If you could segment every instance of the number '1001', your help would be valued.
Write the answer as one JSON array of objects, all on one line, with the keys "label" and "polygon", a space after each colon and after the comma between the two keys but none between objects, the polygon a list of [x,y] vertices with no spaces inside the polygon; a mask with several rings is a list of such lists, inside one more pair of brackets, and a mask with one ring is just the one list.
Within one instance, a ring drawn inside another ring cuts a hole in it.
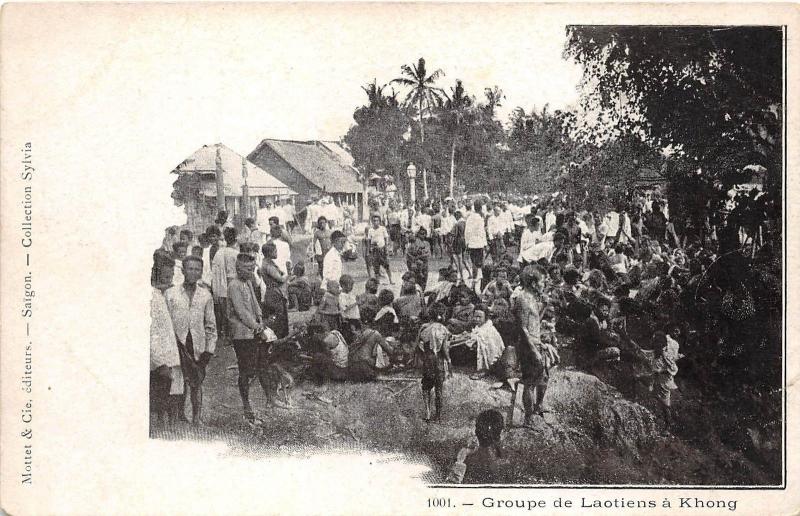
[{"label": "number '1001'", "polygon": [[437,508],[452,507],[451,502],[449,498],[428,498],[428,508]]}]

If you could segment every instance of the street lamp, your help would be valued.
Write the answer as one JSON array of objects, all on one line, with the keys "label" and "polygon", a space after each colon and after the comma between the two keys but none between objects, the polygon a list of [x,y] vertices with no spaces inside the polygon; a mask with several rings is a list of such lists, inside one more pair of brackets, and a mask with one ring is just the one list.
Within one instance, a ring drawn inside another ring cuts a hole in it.
[{"label": "street lamp", "polygon": [[410,185],[410,200],[411,206],[415,206],[415,182],[417,170],[413,162],[410,162],[406,170],[409,179]]}]

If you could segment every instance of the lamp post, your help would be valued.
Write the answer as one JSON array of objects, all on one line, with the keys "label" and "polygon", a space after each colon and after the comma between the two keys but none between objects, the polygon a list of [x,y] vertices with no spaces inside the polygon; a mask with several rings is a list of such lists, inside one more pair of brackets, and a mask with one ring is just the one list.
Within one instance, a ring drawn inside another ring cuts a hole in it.
[{"label": "lamp post", "polygon": [[410,200],[411,206],[415,206],[415,182],[417,171],[415,166],[412,161],[408,166],[406,170],[409,179],[410,187]]}]

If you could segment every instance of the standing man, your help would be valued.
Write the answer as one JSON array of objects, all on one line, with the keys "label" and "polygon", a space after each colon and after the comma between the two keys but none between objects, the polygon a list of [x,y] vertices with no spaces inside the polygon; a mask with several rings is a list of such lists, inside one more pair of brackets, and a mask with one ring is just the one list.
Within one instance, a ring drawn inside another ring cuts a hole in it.
[{"label": "standing man", "polygon": [[285,216],[286,224],[286,229],[290,236],[297,224],[296,219],[295,208],[293,200],[291,197],[287,198],[283,207]]},{"label": "standing man", "polygon": [[478,198],[474,203],[472,211],[467,215],[465,223],[465,243],[469,253],[472,269],[472,275],[473,291],[478,281],[478,274],[481,270],[483,266],[484,256],[484,250],[487,246],[487,238],[484,217],[481,215],[482,211],[482,203]]},{"label": "standing man", "polygon": [[202,383],[205,377],[207,364],[213,356],[216,347],[217,333],[213,300],[209,291],[197,285],[203,273],[203,260],[191,254],[183,259],[183,283],[168,289],[165,294],[166,301],[172,321],[178,346],[186,389],[190,389],[190,397],[192,408],[192,421],[196,424],[202,424]]},{"label": "standing man", "polygon": [[168,255],[157,250],[154,256],[154,263],[151,274],[152,295],[151,299],[150,354],[150,411],[156,415],[156,420],[162,424],[172,424],[176,419],[178,406],[182,406],[184,390],[184,382],[174,328],[164,294],[172,285],[174,269],[174,260]]},{"label": "standing man", "polygon": [[[317,226],[314,232],[312,240],[313,249],[314,249],[315,260],[318,264],[319,272],[320,276],[323,277],[323,261],[328,252],[331,247],[331,237],[332,235],[328,225],[328,219],[324,216],[320,216],[317,220]],[[323,280],[323,289],[325,283]]]},{"label": "standing man", "polygon": [[322,290],[327,289],[328,281],[332,281],[339,282],[343,271],[341,253],[345,245],[346,239],[343,233],[336,229],[330,236],[331,246],[325,255],[322,261]]},{"label": "standing man", "polygon": [[218,334],[222,338],[228,337],[228,302],[227,298],[228,282],[236,278],[236,259],[239,254],[237,240],[238,235],[235,228],[225,228],[223,233],[226,245],[218,250],[214,256],[212,264],[212,292],[214,300]]},{"label": "standing man", "polygon": [[387,253],[389,238],[388,232],[381,222],[380,216],[372,216],[372,225],[367,231],[367,243],[369,247],[369,255],[376,279],[380,277],[381,268],[385,269],[390,284],[393,284]]},{"label": "standing man", "polygon": [[285,231],[278,226],[271,226],[269,236],[266,242],[272,242],[275,246],[277,255],[275,259],[275,264],[282,274],[287,275],[291,270],[291,252],[289,242],[285,240],[284,235]]},{"label": "standing man", "polygon": [[487,220],[487,230],[490,243],[490,247],[493,259],[495,264],[499,263],[500,259],[505,253],[505,246],[503,238],[505,231],[503,220],[502,220],[500,207],[496,204],[493,209],[492,213]]},{"label": "standing man", "polygon": [[519,330],[519,338],[516,348],[522,375],[521,382],[524,386],[523,403],[525,414],[525,427],[532,427],[534,415],[544,415],[543,401],[548,385],[550,367],[558,362],[558,354],[552,345],[542,343],[540,322],[543,305],[540,295],[542,278],[533,266],[526,266],[520,274],[520,283],[523,289],[516,297],[512,297],[512,308]]},{"label": "standing man", "polygon": [[238,379],[238,386],[243,405],[244,417],[249,422],[255,421],[255,417],[249,399],[249,383],[251,378],[258,377],[268,403],[271,403],[275,390],[271,383],[267,369],[268,365],[266,345],[261,339],[261,335],[265,328],[259,303],[251,282],[254,273],[255,259],[249,254],[241,253],[237,256],[236,265],[237,276],[228,284],[228,295],[230,302],[230,321],[234,350],[236,354],[239,374]]}]

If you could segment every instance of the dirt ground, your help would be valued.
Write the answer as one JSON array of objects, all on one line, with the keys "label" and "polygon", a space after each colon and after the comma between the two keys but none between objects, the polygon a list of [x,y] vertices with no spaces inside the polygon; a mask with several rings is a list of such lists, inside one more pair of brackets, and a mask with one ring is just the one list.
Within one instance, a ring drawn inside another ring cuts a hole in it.
[{"label": "dirt ground", "polygon": [[[195,428],[185,423],[172,430],[155,429],[151,434],[157,438],[224,439],[239,453],[262,456],[274,453],[304,455],[326,450],[382,451],[399,453],[405,459],[430,466],[430,472],[424,481],[442,483],[459,449],[474,440],[474,418],[482,411],[493,407],[507,415],[512,395],[511,391],[492,388],[492,379],[471,379],[467,369],[457,369],[453,378],[445,383],[444,419],[438,423],[423,422],[424,409],[418,372],[408,371],[387,375],[372,383],[328,383],[322,389],[300,379],[290,394],[293,408],[268,407],[258,382],[251,384],[251,403],[264,424],[254,427],[244,423],[236,381],[238,375],[233,347],[223,344],[210,364],[204,386],[205,427]],[[515,427],[504,433],[503,444],[513,465],[499,482],[509,483],[670,484],[763,484],[773,480],[757,464],[716,442],[712,431],[698,439],[686,440],[664,431],[649,408],[625,398],[618,390],[589,374],[562,365],[554,370],[546,398],[551,411],[531,429]],[[355,292],[360,293],[368,276],[362,259],[344,264],[345,272],[355,277]],[[399,257],[390,259],[396,285],[381,285],[398,292],[404,263]],[[303,259],[308,239],[296,238],[293,244],[293,260]],[[290,312],[290,324],[307,319],[311,313]],[[433,259],[429,282],[435,281],[435,271],[447,262]],[[514,423],[521,424],[521,394],[516,401]]]}]

